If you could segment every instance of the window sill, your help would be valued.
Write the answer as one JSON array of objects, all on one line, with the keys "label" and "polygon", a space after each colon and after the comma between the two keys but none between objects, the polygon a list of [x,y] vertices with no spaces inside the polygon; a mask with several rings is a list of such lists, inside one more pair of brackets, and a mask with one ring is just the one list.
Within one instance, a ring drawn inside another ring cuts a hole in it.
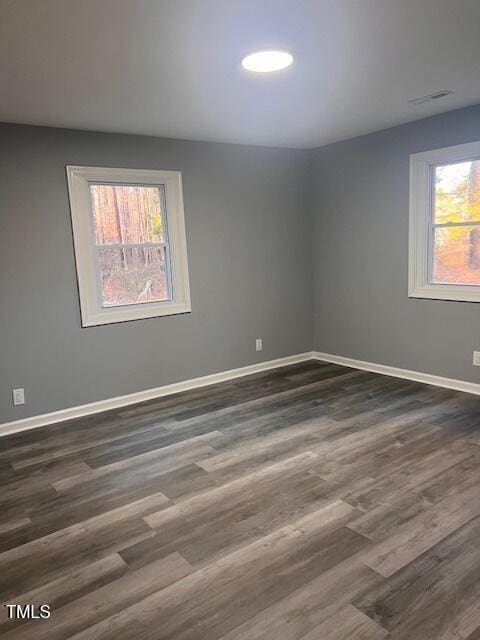
[{"label": "window sill", "polygon": [[408,294],[410,298],[419,298],[449,301],[470,302],[480,302],[480,291],[478,285],[429,285],[422,287],[416,287],[411,289]]},{"label": "window sill", "polygon": [[124,307],[103,309],[92,313],[86,313],[82,323],[82,327],[87,327],[125,322],[166,316],[183,314],[191,312],[191,306],[183,303],[151,303],[153,304],[144,305],[140,308],[134,305]]}]

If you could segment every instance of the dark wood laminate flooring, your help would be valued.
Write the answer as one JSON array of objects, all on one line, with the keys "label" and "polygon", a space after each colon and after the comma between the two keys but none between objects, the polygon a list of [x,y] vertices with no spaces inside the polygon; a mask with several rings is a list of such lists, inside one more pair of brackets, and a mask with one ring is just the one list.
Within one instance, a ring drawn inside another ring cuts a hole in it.
[{"label": "dark wood laminate flooring", "polygon": [[50,604],[52,613],[50,620],[9,621],[1,608],[0,632],[5,639],[66,640],[378,640],[472,640],[480,638],[480,398],[460,393],[324,363],[307,362],[91,417],[0,438],[0,587],[2,603]]}]

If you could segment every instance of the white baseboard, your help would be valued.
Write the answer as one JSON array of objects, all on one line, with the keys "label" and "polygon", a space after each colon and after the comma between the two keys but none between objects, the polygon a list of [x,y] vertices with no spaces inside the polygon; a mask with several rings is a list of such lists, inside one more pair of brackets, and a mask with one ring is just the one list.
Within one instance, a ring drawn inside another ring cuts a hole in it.
[{"label": "white baseboard", "polygon": [[193,389],[198,388],[268,370],[314,359],[318,360],[414,381],[473,394],[480,395],[480,384],[379,364],[336,355],[313,351],[246,366],[142,391],[35,416],[6,423],[0,424],[0,436],[6,435],[41,427],[114,409],[123,407]]},{"label": "white baseboard", "polygon": [[313,359],[312,351],[258,363],[163,386],[78,406],[22,419],[6,423],[0,424],[0,436],[11,434],[90,415],[134,404],[169,395],[226,381],[256,373]]},{"label": "white baseboard", "polygon": [[313,351],[311,356],[315,359],[381,374],[450,389],[477,395],[480,395],[480,384],[461,380],[448,378],[426,373],[358,360],[352,358],[334,355],[326,353]]}]

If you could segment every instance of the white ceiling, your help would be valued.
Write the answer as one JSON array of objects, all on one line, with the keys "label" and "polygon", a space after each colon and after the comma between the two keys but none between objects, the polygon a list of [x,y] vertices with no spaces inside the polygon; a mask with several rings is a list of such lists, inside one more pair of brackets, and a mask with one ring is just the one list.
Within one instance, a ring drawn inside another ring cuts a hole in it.
[{"label": "white ceiling", "polygon": [[[217,141],[299,147],[312,147],[480,102],[480,0],[0,0],[0,121]],[[269,76],[255,76],[244,71],[239,64],[244,53],[270,47],[291,49],[296,59],[291,69]],[[423,106],[408,105],[408,100],[441,89],[452,89],[456,94]]]}]

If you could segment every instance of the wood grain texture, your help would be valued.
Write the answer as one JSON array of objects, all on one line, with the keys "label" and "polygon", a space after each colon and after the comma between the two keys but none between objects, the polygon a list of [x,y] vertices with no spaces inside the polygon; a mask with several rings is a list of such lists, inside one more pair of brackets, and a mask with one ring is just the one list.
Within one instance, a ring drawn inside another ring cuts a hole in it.
[{"label": "wood grain texture", "polygon": [[389,635],[387,631],[378,625],[370,618],[356,609],[351,605],[348,606],[338,611],[336,615],[329,618],[328,620],[316,627],[302,638],[302,640],[336,640],[339,638],[347,638],[350,640],[382,640]]},{"label": "wood grain texture", "polygon": [[0,632],[7,640],[38,638],[58,640],[309,640],[474,640],[480,637],[480,437],[479,432],[480,398],[330,364],[307,362],[73,421],[4,437],[0,454],[0,592],[3,603],[50,603],[53,616],[47,621],[8,621],[2,606]]}]

